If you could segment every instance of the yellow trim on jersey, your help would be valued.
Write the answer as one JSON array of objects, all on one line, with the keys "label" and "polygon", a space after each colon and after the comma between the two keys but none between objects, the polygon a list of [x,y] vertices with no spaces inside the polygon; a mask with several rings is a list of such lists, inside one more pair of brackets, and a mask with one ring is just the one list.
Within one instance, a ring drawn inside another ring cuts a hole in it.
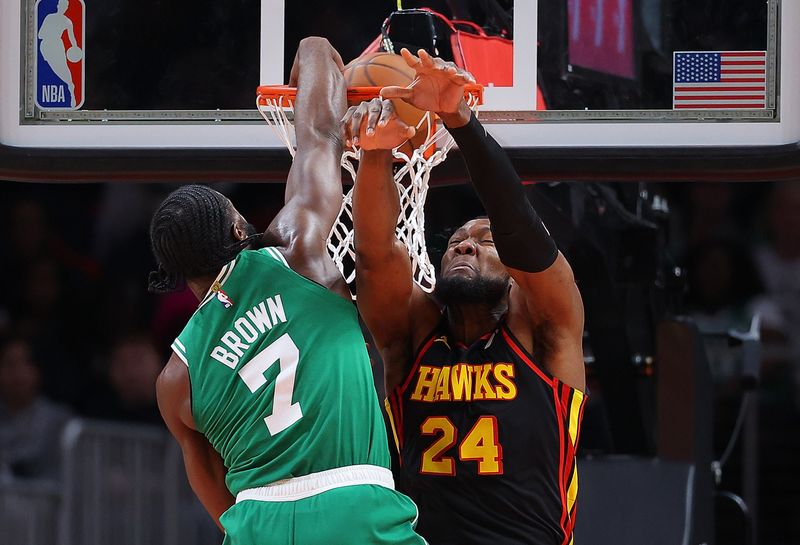
[{"label": "yellow trim on jersey", "polygon": [[572,445],[575,446],[578,430],[579,421],[581,410],[581,405],[584,399],[584,394],[577,389],[573,389],[573,398],[568,412],[569,426],[569,435]]},{"label": "yellow trim on jersey", "polygon": [[384,406],[389,418],[390,425],[396,448],[399,454],[400,450],[400,446],[393,413],[391,409],[391,405],[388,398],[384,398]]},{"label": "yellow trim on jersey", "polygon": [[567,493],[567,513],[571,512],[574,505],[576,501],[578,492],[578,476],[577,465],[573,467],[572,477]]}]

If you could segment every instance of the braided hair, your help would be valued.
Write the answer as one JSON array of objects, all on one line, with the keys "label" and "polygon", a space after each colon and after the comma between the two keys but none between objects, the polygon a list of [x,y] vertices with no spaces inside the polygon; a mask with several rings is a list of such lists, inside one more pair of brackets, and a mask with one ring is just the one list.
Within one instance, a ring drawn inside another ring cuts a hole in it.
[{"label": "braided hair", "polygon": [[234,240],[231,234],[231,226],[234,220],[233,207],[225,196],[207,186],[197,185],[186,185],[172,192],[161,204],[151,220],[150,235],[152,249],[159,268],[149,274],[148,291],[155,293],[171,292],[183,286],[186,279],[216,274],[220,268],[249,246],[259,234],[251,234],[241,241]]}]

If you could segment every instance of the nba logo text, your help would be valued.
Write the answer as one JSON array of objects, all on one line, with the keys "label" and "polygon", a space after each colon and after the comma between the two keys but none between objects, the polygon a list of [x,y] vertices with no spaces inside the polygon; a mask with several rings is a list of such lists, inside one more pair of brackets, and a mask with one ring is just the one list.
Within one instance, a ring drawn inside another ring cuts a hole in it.
[{"label": "nba logo text", "polygon": [[85,6],[83,0],[38,0],[36,4],[36,62],[35,73],[36,103],[39,108],[51,110],[75,110],[81,107],[84,101],[85,63],[84,47],[85,29]]}]

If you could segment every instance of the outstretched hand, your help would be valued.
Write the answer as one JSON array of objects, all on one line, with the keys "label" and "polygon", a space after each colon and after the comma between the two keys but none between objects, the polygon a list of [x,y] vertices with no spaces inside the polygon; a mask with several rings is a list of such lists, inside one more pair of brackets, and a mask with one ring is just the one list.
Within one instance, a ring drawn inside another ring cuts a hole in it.
[{"label": "outstretched hand", "polygon": [[434,112],[439,115],[451,115],[463,109],[465,85],[475,83],[474,77],[468,72],[458,67],[453,63],[432,56],[422,49],[418,50],[418,56],[413,55],[408,49],[402,48],[401,54],[408,65],[416,71],[416,79],[407,87],[392,86],[384,87],[381,91],[381,96],[385,98],[394,99],[398,98],[419,109]]},{"label": "outstretched hand", "polygon": [[345,143],[348,147],[357,146],[365,150],[391,150],[401,145],[407,140],[415,135],[416,131],[414,127],[410,126],[398,117],[391,101],[387,99],[375,98],[367,102],[363,102],[359,105],[349,108],[342,120]]}]

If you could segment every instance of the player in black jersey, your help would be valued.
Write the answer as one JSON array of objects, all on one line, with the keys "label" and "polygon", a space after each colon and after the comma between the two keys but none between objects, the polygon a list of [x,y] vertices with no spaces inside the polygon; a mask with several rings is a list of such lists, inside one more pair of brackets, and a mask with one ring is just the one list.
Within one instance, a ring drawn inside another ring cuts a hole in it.
[{"label": "player in black jersey", "polygon": [[418,75],[408,88],[389,87],[382,91],[383,98],[399,98],[419,108],[437,113],[455,138],[489,218],[469,221],[453,234],[443,258],[434,301],[413,283],[411,264],[405,248],[394,236],[400,202],[391,173],[392,159],[389,151],[414,132],[397,117],[389,100],[376,99],[349,110],[344,120],[346,140],[358,140],[363,150],[354,195],[354,212],[358,305],[384,360],[389,409],[400,454],[401,487],[421,508],[417,530],[433,545],[567,545],[572,543],[577,491],[575,455],[584,400],[585,379],[582,353],[583,307],[571,268],[533,209],[506,154],[477,121],[463,100],[463,86],[473,78],[453,65],[419,51],[419,58],[404,50],[402,54]]}]

